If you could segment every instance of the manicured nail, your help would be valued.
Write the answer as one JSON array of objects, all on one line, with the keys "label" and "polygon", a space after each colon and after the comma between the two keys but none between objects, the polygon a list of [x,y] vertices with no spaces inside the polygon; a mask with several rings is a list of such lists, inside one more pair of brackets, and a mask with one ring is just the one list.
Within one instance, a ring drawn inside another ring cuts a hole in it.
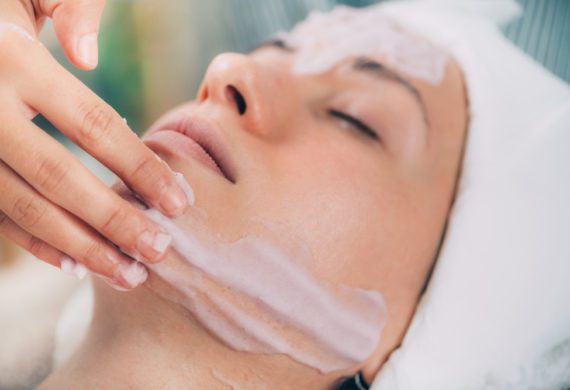
[{"label": "manicured nail", "polygon": [[127,265],[123,263],[118,269],[119,276],[130,288],[134,288],[145,282],[148,276],[148,273],[145,267],[140,263],[135,261]]},{"label": "manicured nail", "polygon": [[106,257],[110,263],[114,265],[118,265],[120,262],[119,256],[112,251],[111,252],[110,250],[106,252]]},{"label": "manicured nail", "polygon": [[95,67],[98,62],[97,39],[97,33],[91,33],[81,36],[78,41],[77,52],[79,59],[86,65],[91,67]]},{"label": "manicured nail", "polygon": [[88,272],[87,268],[82,264],[77,262],[68,256],[64,256],[60,262],[60,267],[63,273],[67,275],[74,276],[80,280],[84,279]]},{"label": "manicured nail", "polygon": [[75,266],[75,261],[67,256],[64,256],[60,261],[60,268],[63,273],[67,275],[73,276],[73,270]]},{"label": "manicured nail", "polygon": [[98,275],[104,282],[114,289],[121,292],[131,291],[131,289],[128,289],[121,285],[113,279]]},{"label": "manicured nail", "polygon": [[146,259],[150,261],[154,260],[166,251],[172,240],[171,236],[163,232],[153,233],[149,231],[144,231],[139,237],[137,245],[137,249]]},{"label": "manicured nail", "polygon": [[74,274],[79,278],[77,279],[83,280],[88,273],[88,270],[84,265],[80,263],[76,263],[76,266],[74,270]]},{"label": "manicured nail", "polygon": [[174,215],[178,214],[184,210],[188,204],[188,200],[186,195],[180,187],[176,185],[172,185],[163,189],[162,193],[159,199],[159,205],[162,210],[169,214]]},{"label": "manicured nail", "polygon": [[189,205],[194,205],[195,201],[195,198],[194,191],[186,180],[183,174],[178,172],[173,172],[176,180],[185,193],[186,195],[187,201]]}]

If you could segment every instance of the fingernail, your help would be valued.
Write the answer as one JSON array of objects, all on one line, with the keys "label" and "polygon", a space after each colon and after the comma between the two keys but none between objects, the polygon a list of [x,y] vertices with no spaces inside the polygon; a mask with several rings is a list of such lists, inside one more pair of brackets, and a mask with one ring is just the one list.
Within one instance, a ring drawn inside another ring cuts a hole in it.
[{"label": "fingernail", "polygon": [[188,201],[185,193],[179,186],[175,185],[170,185],[163,190],[161,195],[159,199],[159,205],[162,210],[171,215],[175,215],[183,211],[187,205]]},{"label": "fingernail", "polygon": [[70,276],[75,276],[80,280],[84,279],[88,272],[87,268],[82,264],[77,262],[68,256],[64,256],[60,261],[60,267],[63,273]]},{"label": "fingernail", "polygon": [[64,256],[60,261],[60,268],[63,273],[67,275],[73,276],[73,270],[75,265],[75,261],[67,256]]},{"label": "fingernail", "polygon": [[116,265],[120,263],[120,261],[119,257],[115,253],[111,251],[107,251],[106,253],[106,257],[111,264]]},{"label": "fingernail", "polygon": [[153,233],[149,231],[144,231],[139,237],[137,245],[137,249],[146,259],[151,261],[155,259],[165,252],[169,245],[172,240],[171,236],[163,232]]},{"label": "fingernail", "polygon": [[140,263],[135,261],[129,264],[122,264],[118,269],[118,275],[130,288],[134,288],[145,282],[148,276],[148,273],[145,267]]},{"label": "fingernail", "polygon": [[75,266],[74,272],[77,277],[79,280],[83,280],[88,273],[88,269],[82,264],[80,263],[76,263],[76,268]]},{"label": "fingernail", "polygon": [[185,193],[187,200],[188,204],[193,205],[194,205],[195,201],[195,197],[194,192],[192,188],[186,180],[183,174],[178,172],[173,172],[176,180],[182,189]]},{"label": "fingernail", "polygon": [[131,291],[131,289],[128,289],[123,286],[122,286],[114,280],[103,276],[98,275],[104,282],[114,289],[121,292]]},{"label": "fingernail", "polygon": [[97,39],[97,33],[89,33],[79,38],[78,42],[77,53],[80,60],[85,64],[92,67],[96,66],[98,62]]}]

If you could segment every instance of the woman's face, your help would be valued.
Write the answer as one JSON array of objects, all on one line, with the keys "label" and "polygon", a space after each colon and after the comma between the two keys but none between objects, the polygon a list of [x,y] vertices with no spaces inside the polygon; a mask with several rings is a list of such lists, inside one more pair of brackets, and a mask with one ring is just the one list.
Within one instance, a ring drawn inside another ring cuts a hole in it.
[{"label": "woman's face", "polygon": [[[312,255],[311,273],[319,279],[331,283],[380,291],[384,296],[388,311],[388,321],[379,345],[365,367],[377,368],[403,336],[434,258],[452,199],[455,181],[458,172],[466,122],[466,101],[459,67],[449,59],[442,82],[437,86],[399,74],[398,69],[380,73],[374,61],[382,63],[383,57],[345,59],[324,73],[308,75],[292,72],[296,52],[277,42],[260,47],[248,55],[222,54],[214,59],[208,69],[196,100],[174,109],[159,120],[145,136],[145,142],[176,171],[183,173],[194,190],[197,207],[207,212],[207,227],[231,241],[247,233],[252,219],[258,218],[278,223],[310,248]],[[220,173],[181,146],[171,147],[180,139],[158,129],[175,127],[174,123],[193,126],[208,134],[206,143],[216,140],[225,152]],[[407,80],[407,86],[397,81],[395,75]],[[180,218],[193,218],[188,214]]]}]

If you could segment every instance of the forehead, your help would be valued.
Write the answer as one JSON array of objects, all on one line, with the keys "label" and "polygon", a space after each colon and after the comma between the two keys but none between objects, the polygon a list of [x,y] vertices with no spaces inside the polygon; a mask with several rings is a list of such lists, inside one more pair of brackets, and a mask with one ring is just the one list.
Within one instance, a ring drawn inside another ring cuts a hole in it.
[{"label": "forehead", "polygon": [[328,13],[313,12],[289,33],[279,33],[278,35],[297,51],[293,72],[311,74],[325,72],[346,59],[363,56],[382,58],[385,63],[402,75],[420,79],[435,86],[439,85],[444,76],[448,55],[443,51],[424,39],[413,34],[400,26],[382,11],[378,6],[358,9],[341,6]]}]

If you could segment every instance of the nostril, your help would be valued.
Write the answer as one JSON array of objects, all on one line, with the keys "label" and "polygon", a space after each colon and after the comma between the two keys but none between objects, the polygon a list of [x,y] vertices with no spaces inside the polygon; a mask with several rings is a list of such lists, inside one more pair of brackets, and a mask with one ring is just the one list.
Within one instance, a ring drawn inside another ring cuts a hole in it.
[{"label": "nostril", "polygon": [[202,102],[208,99],[209,95],[209,92],[207,86],[204,86],[199,92],[198,101],[201,102]]},{"label": "nostril", "polygon": [[230,85],[226,87],[226,94],[229,100],[233,101],[236,105],[239,113],[240,115],[244,115],[247,109],[247,105],[245,100],[243,96],[234,86]]}]

